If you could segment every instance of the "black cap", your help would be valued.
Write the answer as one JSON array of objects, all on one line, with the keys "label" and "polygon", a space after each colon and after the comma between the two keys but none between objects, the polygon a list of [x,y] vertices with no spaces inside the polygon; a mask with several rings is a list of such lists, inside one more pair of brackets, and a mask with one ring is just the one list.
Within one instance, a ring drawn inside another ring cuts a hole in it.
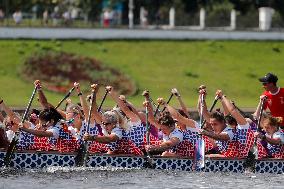
[{"label": "black cap", "polygon": [[271,73],[267,73],[264,77],[260,78],[259,79],[260,82],[267,83],[276,83],[278,81],[278,77],[275,75]]}]

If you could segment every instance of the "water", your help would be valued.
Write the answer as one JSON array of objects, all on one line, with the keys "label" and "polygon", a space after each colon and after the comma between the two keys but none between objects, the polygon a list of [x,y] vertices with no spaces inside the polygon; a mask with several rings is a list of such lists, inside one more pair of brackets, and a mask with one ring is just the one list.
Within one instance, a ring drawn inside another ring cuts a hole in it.
[{"label": "water", "polygon": [[174,189],[191,188],[232,188],[236,189],[241,188],[280,188],[284,188],[284,175],[268,174],[260,174],[246,173],[242,174],[228,173],[203,173],[163,170],[135,169],[103,168],[73,168],[49,167],[45,169],[28,169],[24,170],[8,169],[0,169],[0,189],[16,189],[20,188],[39,189],[51,188],[62,189],[86,189],[90,188],[94,189],[98,188],[113,189],[131,189],[145,189],[143,188],[159,189],[176,188]]}]

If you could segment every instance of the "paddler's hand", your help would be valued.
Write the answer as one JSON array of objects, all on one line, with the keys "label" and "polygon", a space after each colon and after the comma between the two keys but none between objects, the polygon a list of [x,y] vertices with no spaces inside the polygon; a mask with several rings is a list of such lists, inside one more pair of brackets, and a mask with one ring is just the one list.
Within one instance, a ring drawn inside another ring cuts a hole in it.
[{"label": "paddler's hand", "polygon": [[74,82],[74,87],[75,87],[78,94],[78,96],[82,95],[80,87],[80,84],[78,82]]},{"label": "paddler's hand", "polygon": [[199,91],[200,96],[202,94],[206,96],[207,92],[206,90],[206,86],[205,85],[201,85],[201,87],[200,85],[198,89]]},{"label": "paddler's hand", "polygon": [[113,89],[113,87],[111,86],[107,86],[106,89],[107,90],[110,95]]},{"label": "paddler's hand", "polygon": [[166,103],[164,99],[162,98],[158,98],[157,100],[158,104],[163,105],[167,104]]},{"label": "paddler's hand", "polygon": [[224,95],[222,91],[223,90],[217,90],[216,93],[216,97],[217,95],[219,99],[223,99],[222,98]]},{"label": "paddler's hand", "polygon": [[148,152],[150,152],[154,150],[154,147],[151,145],[145,145],[145,150]]},{"label": "paddler's hand", "polygon": [[254,132],[254,136],[257,138],[259,138],[263,140],[267,137],[266,136],[259,132]]},{"label": "paddler's hand", "polygon": [[35,79],[34,84],[38,91],[39,90],[43,87],[42,86],[40,80],[36,80]]},{"label": "paddler's hand", "polygon": [[198,133],[201,135],[206,135],[206,136],[210,133],[204,129],[199,129]]},{"label": "paddler's hand", "polygon": [[85,135],[84,133],[83,140],[86,141],[94,141],[95,140],[95,136],[89,135],[87,132]]},{"label": "paddler's hand", "polygon": [[147,99],[149,96],[149,91],[148,90],[144,90],[142,94],[142,96],[146,97]]},{"label": "paddler's hand", "polygon": [[99,84],[93,84],[91,85],[92,91],[93,89],[96,94],[99,88]]},{"label": "paddler's hand", "polygon": [[260,97],[260,101],[261,101],[267,98],[267,96],[265,95],[261,95]]},{"label": "paddler's hand", "polygon": [[177,89],[175,88],[174,87],[171,91],[171,93],[175,95],[177,97],[181,97],[181,96]]},{"label": "paddler's hand", "polygon": [[126,97],[123,95],[119,95],[119,99],[125,103],[126,103]]},{"label": "paddler's hand", "polygon": [[146,109],[147,106],[149,109],[150,103],[149,101],[145,101],[144,100],[143,105]]}]

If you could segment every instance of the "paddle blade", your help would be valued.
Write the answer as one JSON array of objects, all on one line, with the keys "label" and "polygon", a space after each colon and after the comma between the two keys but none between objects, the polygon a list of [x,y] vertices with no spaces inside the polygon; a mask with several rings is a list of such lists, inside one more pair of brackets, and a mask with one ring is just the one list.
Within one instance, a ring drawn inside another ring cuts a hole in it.
[{"label": "paddle blade", "polygon": [[195,148],[195,157],[194,161],[195,167],[194,165],[195,169],[195,170],[199,170],[205,167],[205,145],[204,141],[200,136],[196,143]]},{"label": "paddle blade", "polygon": [[10,166],[11,160],[13,155],[16,150],[16,147],[18,143],[18,139],[15,135],[13,138],[13,139],[10,144],[7,151],[5,156],[4,159],[4,164],[6,167]]},{"label": "paddle blade", "polygon": [[80,148],[79,146],[78,152],[74,159],[75,161],[75,165],[78,166],[87,166],[85,165],[88,157],[87,142],[83,142],[82,144],[81,142]]}]

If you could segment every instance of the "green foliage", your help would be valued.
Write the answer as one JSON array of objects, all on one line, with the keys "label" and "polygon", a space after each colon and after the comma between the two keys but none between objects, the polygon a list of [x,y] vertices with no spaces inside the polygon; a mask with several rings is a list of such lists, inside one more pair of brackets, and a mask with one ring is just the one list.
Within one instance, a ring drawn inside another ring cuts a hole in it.
[{"label": "green foliage", "polygon": [[[256,107],[261,93],[263,89],[257,78],[261,77],[268,72],[272,72],[279,76],[279,86],[284,86],[284,63],[283,65],[284,55],[281,50],[284,49],[284,43],[273,41],[269,42],[243,41],[85,41],[82,44],[76,40],[72,41],[60,41],[62,50],[66,52],[78,54],[80,56],[94,57],[108,66],[115,68],[123,73],[128,75],[139,88],[139,92],[134,96],[129,97],[129,100],[139,107],[142,107],[143,98],[141,97],[141,93],[144,89],[148,89],[151,93],[152,98],[162,97],[166,98],[169,96],[171,88],[176,87],[180,92],[184,100],[188,107],[196,107],[196,101],[198,96],[196,90],[201,84],[206,84],[208,91],[208,96],[207,98],[209,105],[212,100],[217,89],[222,89],[227,96],[234,101],[241,107]],[[1,84],[0,96],[8,105],[25,106],[30,96],[33,89],[33,83],[22,79],[18,75],[25,59],[30,56],[40,47],[47,47],[56,48],[56,42],[52,41],[14,40],[0,40],[0,86]],[[51,103],[56,104],[64,96],[61,94],[53,93],[45,90],[47,98]],[[26,54],[20,55],[16,49],[24,44],[27,46],[23,49]],[[114,106],[113,101],[108,98],[106,102],[106,106]],[[105,89],[100,89],[99,102]],[[101,52],[101,48],[108,48],[108,53]],[[73,100],[78,102],[78,97],[74,94]],[[280,53],[273,51],[273,48],[278,48]],[[177,105],[177,101],[173,100],[171,105]],[[111,76],[107,72],[106,77]],[[196,74],[199,77],[191,77]]]}]

